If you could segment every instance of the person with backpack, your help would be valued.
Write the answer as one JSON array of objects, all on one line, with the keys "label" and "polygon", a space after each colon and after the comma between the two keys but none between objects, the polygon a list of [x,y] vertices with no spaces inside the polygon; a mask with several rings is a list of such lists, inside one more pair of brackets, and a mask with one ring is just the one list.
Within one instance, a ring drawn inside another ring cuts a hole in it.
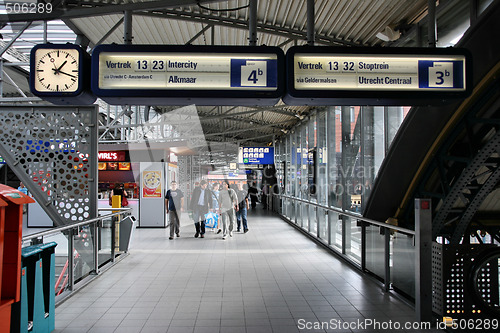
[{"label": "person with backpack", "polygon": [[233,189],[229,188],[229,183],[224,180],[222,189],[219,193],[219,204],[221,214],[223,238],[221,239],[225,240],[228,235],[232,238],[232,233],[234,226],[235,213],[238,209],[237,195]]}]

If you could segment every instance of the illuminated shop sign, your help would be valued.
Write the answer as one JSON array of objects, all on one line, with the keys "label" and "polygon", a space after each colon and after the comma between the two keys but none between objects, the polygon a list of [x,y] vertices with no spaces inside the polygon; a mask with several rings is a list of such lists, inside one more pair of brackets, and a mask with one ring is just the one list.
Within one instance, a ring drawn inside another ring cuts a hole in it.
[{"label": "illuminated shop sign", "polygon": [[267,164],[274,164],[274,147],[240,147],[238,157],[238,163],[243,164],[258,164],[262,165]]},{"label": "illuminated shop sign", "polygon": [[287,96],[283,99],[287,103],[302,102],[308,104],[330,104],[330,103],[355,105],[364,104],[378,105],[383,104],[399,104],[404,101],[414,104],[428,103],[427,98],[442,100],[466,97],[470,92],[470,68],[468,51],[459,49],[383,48],[346,48],[324,47],[292,47],[287,53]]},{"label": "illuminated shop sign", "polygon": [[152,103],[159,101],[170,104],[183,100],[183,104],[192,99],[191,103],[219,105],[228,105],[235,100],[241,100],[245,104],[265,104],[274,105],[284,93],[284,56],[282,50],[275,47],[199,46],[133,45],[101,45],[96,48],[92,56],[92,89],[96,95],[113,103],[141,99]]},{"label": "illuminated shop sign", "polygon": [[126,161],[126,152],[124,151],[107,151],[103,152],[99,152],[98,155],[98,160],[102,162],[107,162],[107,161],[111,162],[115,162]]}]

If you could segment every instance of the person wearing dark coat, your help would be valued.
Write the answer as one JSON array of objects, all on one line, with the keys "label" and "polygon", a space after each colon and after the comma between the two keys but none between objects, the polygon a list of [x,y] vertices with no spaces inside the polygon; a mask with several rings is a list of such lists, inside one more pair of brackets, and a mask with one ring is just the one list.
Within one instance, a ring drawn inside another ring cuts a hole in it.
[{"label": "person wearing dark coat", "polygon": [[202,180],[199,185],[193,191],[191,199],[190,208],[192,211],[196,232],[194,236],[196,239],[199,235],[201,239],[204,238],[205,230],[205,214],[207,214],[212,205],[211,191],[207,189],[207,184],[208,184],[206,180]]}]

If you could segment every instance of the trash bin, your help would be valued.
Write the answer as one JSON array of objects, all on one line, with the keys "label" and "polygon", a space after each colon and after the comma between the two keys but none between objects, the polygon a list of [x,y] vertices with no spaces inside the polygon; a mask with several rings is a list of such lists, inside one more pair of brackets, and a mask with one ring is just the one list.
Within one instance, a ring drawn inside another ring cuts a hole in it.
[{"label": "trash bin", "polygon": [[21,299],[20,303],[15,309],[12,316],[11,332],[52,332],[55,328],[55,247],[58,245],[54,242],[34,245],[22,249]]},{"label": "trash bin", "polygon": [[127,252],[129,249],[133,231],[135,228],[135,224],[136,220],[134,216],[130,215],[121,221],[120,225],[119,234],[119,250],[122,251]]},{"label": "trash bin", "polygon": [[29,203],[34,203],[33,199],[18,190],[5,185],[0,185],[0,271],[0,332],[10,332],[11,324],[12,307],[15,302],[19,302],[20,298],[21,278],[21,257],[22,235],[22,227],[23,205]]}]

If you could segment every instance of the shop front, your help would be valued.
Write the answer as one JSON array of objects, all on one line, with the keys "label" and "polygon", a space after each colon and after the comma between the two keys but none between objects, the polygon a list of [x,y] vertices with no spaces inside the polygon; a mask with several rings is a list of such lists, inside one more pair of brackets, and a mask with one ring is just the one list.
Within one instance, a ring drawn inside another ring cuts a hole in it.
[{"label": "shop front", "polygon": [[98,174],[99,179],[98,186],[98,208],[110,208],[110,198],[115,188],[122,185],[123,190],[127,197],[128,207],[132,208],[132,213],[137,219],[138,215],[139,206],[139,187],[138,178],[140,162],[131,162],[129,152],[124,150],[119,151],[99,151]]}]

